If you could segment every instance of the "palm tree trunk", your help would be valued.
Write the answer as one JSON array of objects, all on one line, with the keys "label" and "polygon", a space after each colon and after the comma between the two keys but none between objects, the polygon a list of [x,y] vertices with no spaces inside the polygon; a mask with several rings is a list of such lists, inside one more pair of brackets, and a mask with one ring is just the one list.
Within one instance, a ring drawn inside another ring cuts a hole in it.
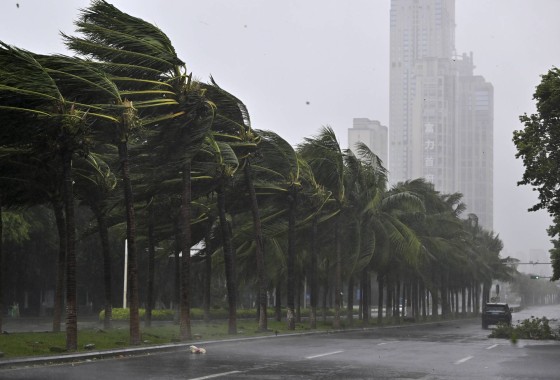
[{"label": "palm tree trunk", "polygon": [[128,148],[126,141],[118,144],[119,157],[121,165],[124,195],[126,208],[128,259],[127,275],[128,291],[128,305],[130,310],[129,331],[131,345],[139,345],[140,341],[138,284],[137,263],[136,240],[135,241],[136,228],[134,204],[132,188],[129,171]]},{"label": "palm tree trunk", "polygon": [[262,227],[256,194],[252,178],[250,162],[247,160],[244,170],[245,178],[251,204],[251,209],[253,221],[255,244],[255,252],[258,287],[258,303],[259,307],[258,326],[258,331],[265,331],[268,329],[267,324],[267,283],[264,256],[264,249],[262,233]]},{"label": "palm tree trunk", "polygon": [[180,314],[179,308],[181,301],[181,257],[180,255],[182,247],[182,239],[181,224],[180,218],[176,225],[177,229],[175,233],[175,240],[174,263],[174,277],[173,300],[175,313],[174,318],[175,323],[178,323],[180,318],[179,314]]},{"label": "palm tree trunk", "polygon": [[298,270],[298,272],[295,276],[296,279],[295,284],[295,290],[296,288],[295,296],[295,319],[296,323],[301,323],[301,299],[303,290],[302,287],[302,281],[300,277],[301,277]]},{"label": "palm tree trunk", "polygon": [[391,317],[391,319],[394,315],[393,300],[394,289],[394,286],[392,278],[388,278],[387,280],[386,289],[386,306],[385,304],[386,312],[386,317]]},{"label": "palm tree trunk", "polygon": [[180,303],[179,307],[180,313],[180,337],[181,341],[192,339],[190,316],[190,252],[192,244],[191,229],[191,164],[188,162],[183,165],[182,172],[182,200],[180,212],[180,234],[181,238],[180,240],[182,255],[181,259],[180,282]]},{"label": "palm tree trunk", "polygon": [[226,218],[226,207],[225,192],[222,184],[217,191],[217,196],[218,212],[220,223],[224,256],[226,283],[228,303],[228,334],[237,334],[236,315],[236,292],[237,288],[236,283],[235,258],[235,253],[231,239],[231,230]]},{"label": "palm tree trunk", "polygon": [[335,313],[333,323],[333,329],[341,329],[341,322],[340,313],[342,301],[341,299],[342,285],[341,251],[340,230],[340,218],[341,220],[340,214],[335,217],[336,218],[335,227],[335,244],[336,256],[335,279],[335,293],[334,297],[335,301]]},{"label": "palm tree trunk", "polygon": [[432,300],[432,314],[433,318],[438,316],[439,304],[438,291],[438,287],[436,279],[436,275],[435,271],[432,271],[432,285],[430,291],[431,296]]},{"label": "palm tree trunk", "polygon": [[277,285],[275,289],[275,318],[277,322],[280,322],[282,317],[281,308],[281,281],[279,280]]},{"label": "palm tree trunk", "polygon": [[490,298],[491,282],[485,281],[483,282],[482,293],[482,304],[489,302]]},{"label": "palm tree trunk", "polygon": [[61,332],[61,327],[62,311],[63,305],[66,262],[66,224],[64,216],[63,204],[59,201],[53,201],[52,204],[56,222],[59,239],[59,244],[57,264],[57,272],[53,314],[53,323],[52,328],[53,332]]},{"label": "palm tree trunk", "polygon": [[426,284],[424,284],[424,307],[425,305],[424,319],[426,319],[430,314],[430,308],[431,294],[427,287],[426,288]]},{"label": "palm tree trunk", "polygon": [[66,290],[66,347],[67,351],[76,351],[78,342],[77,317],[77,295],[76,272],[75,232],[74,205],[72,170],[72,153],[66,150],[62,152],[63,172],[63,181],[66,228],[66,245],[67,249],[66,262],[66,279],[67,283]]},{"label": "palm tree trunk", "polygon": [[466,316],[467,312],[466,305],[466,286],[462,286],[461,289],[461,312],[463,316]]},{"label": "palm tree trunk", "polygon": [[362,273],[361,284],[362,291],[361,292],[362,316],[362,320],[364,325],[369,325],[370,315],[371,311],[370,304],[371,294],[369,283],[369,274],[367,269],[363,269]]},{"label": "palm tree trunk", "polygon": [[211,286],[212,264],[212,257],[210,253],[212,251],[211,246],[210,231],[210,227],[208,233],[205,239],[206,243],[206,252],[204,260],[205,267],[204,274],[204,286],[203,303],[204,321],[209,323],[210,319],[211,293]]},{"label": "palm tree trunk", "polygon": [[449,317],[450,311],[449,298],[449,294],[448,281],[447,274],[442,274],[441,279],[442,284],[441,289],[442,312],[442,317],[447,318]]},{"label": "palm tree trunk", "polygon": [[112,321],[112,284],[111,261],[110,248],[107,224],[105,218],[100,210],[96,209],[94,210],[97,220],[102,249],[103,262],[104,274],[103,273],[104,281],[105,310],[104,323],[104,329],[110,329]]},{"label": "palm tree trunk", "polygon": [[[325,274],[323,289],[322,310],[322,319],[323,323],[325,323],[327,319],[327,310],[328,306],[327,304],[329,288],[329,284],[328,279],[329,275],[330,274],[326,273]],[[327,261],[327,263],[326,268],[330,267],[329,266]]]},{"label": "palm tree trunk", "polygon": [[310,287],[310,305],[311,309],[310,314],[310,329],[317,329],[317,310],[318,292],[317,269],[317,216],[314,216],[312,221],[311,242],[311,259],[309,275]]},{"label": "palm tree trunk", "polygon": [[353,320],[354,298],[354,276],[350,275],[347,286],[347,317],[348,325],[351,326],[353,325]]},{"label": "palm tree trunk", "polygon": [[381,325],[383,318],[383,310],[384,302],[383,298],[384,290],[384,282],[382,274],[377,276],[378,288],[378,302],[377,323]]},{"label": "palm tree trunk", "polygon": [[358,319],[362,321],[364,320],[364,294],[365,290],[364,279],[364,268],[360,273],[360,278],[358,284],[358,289],[360,297],[358,301]]},{"label": "palm tree trunk", "polygon": [[412,304],[412,311],[413,317],[417,319],[419,316],[419,311],[420,307],[419,306],[418,285],[418,281],[415,277],[411,285],[412,298],[411,296]]},{"label": "palm tree trunk", "polygon": [[436,317],[438,316],[439,308],[439,303],[438,292],[437,288],[432,288],[432,290],[430,290],[432,301],[432,316]]},{"label": "palm tree trunk", "polygon": [[295,330],[294,296],[295,276],[294,270],[295,264],[295,222],[296,192],[291,190],[288,201],[289,202],[288,219],[288,244],[287,267],[287,330]]},{"label": "palm tree trunk", "polygon": [[467,306],[467,310],[469,313],[473,313],[474,311],[472,307],[472,299],[473,293],[472,282],[469,282],[467,290],[468,291]]},{"label": "palm tree trunk", "polygon": [[148,206],[148,275],[147,294],[147,298],[145,314],[145,327],[151,327],[152,321],[152,312],[154,304],[154,292],[155,270],[155,256],[154,215],[154,211],[151,202]]},{"label": "palm tree trunk", "polygon": [[395,287],[393,293],[393,315],[399,318],[403,315],[405,307],[404,303],[406,299],[405,288],[404,284],[397,278],[395,282]]},{"label": "palm tree trunk", "polygon": [[420,305],[422,317],[423,320],[426,320],[427,316],[427,296],[426,298],[427,292],[425,286],[425,284],[422,279],[419,285],[419,290],[420,296],[419,294],[420,300]]},{"label": "palm tree trunk", "polygon": [[4,299],[3,295],[4,293],[2,283],[3,285],[3,273],[4,267],[3,263],[4,259],[3,256],[3,232],[2,209],[2,195],[0,191],[0,312],[0,332],[3,332],[3,321]]}]

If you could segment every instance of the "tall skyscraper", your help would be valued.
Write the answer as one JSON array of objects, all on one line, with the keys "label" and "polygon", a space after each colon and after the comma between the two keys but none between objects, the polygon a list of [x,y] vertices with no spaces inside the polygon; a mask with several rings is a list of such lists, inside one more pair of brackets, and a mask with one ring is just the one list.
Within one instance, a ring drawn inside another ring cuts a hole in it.
[{"label": "tall skyscraper", "polygon": [[348,145],[351,150],[355,152],[355,147],[357,142],[362,142],[374,153],[382,160],[384,166],[387,168],[388,158],[388,128],[376,120],[371,120],[367,118],[353,118],[353,127],[348,130]]},{"label": "tall skyscraper", "polygon": [[480,76],[475,76],[472,54],[457,56],[455,52],[455,0],[392,0],[390,18],[390,88],[389,163],[390,179],[392,183],[422,177],[434,184],[436,190],[446,193],[461,192],[467,205],[467,212],[477,214],[480,224],[491,230],[493,222],[493,88]]}]

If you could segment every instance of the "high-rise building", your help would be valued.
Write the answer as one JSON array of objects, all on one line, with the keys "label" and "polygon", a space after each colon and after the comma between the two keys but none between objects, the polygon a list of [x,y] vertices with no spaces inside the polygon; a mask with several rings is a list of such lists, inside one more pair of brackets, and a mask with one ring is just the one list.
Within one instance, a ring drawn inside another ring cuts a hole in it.
[{"label": "high-rise building", "polygon": [[461,63],[458,74],[457,87],[457,123],[458,127],[456,144],[457,166],[456,189],[463,193],[468,212],[477,214],[480,224],[485,227],[491,229],[493,224],[493,86],[480,76],[473,75],[474,66],[472,54],[469,56],[463,55],[461,60],[456,61]]},{"label": "high-rise building", "polygon": [[348,130],[348,147],[355,152],[356,143],[361,142],[363,143],[382,160],[384,166],[387,167],[388,157],[388,128],[376,120],[371,120],[367,118],[353,118],[353,127]]},{"label": "high-rise building", "polygon": [[481,225],[491,230],[493,222],[493,87],[480,76],[475,76],[472,54],[457,56],[454,48],[455,22],[455,0],[392,0],[390,18],[390,110],[389,133],[389,178],[392,183],[422,177],[434,184],[436,190],[446,193],[462,192],[468,213],[475,213]]}]

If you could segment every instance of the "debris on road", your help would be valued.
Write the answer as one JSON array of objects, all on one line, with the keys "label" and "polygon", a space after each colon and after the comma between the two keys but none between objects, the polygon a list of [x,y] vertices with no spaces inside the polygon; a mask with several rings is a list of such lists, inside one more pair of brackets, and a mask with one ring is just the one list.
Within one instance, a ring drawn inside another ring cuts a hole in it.
[{"label": "debris on road", "polygon": [[190,349],[191,353],[198,354],[205,354],[206,352],[207,351],[203,348],[200,348],[196,346],[192,345],[191,344]]}]

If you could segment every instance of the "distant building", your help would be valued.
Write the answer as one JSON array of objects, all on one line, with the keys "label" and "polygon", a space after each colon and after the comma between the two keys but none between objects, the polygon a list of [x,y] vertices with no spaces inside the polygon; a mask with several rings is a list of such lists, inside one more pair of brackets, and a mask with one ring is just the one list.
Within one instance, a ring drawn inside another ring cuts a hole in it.
[{"label": "distant building", "polygon": [[459,66],[457,82],[457,111],[458,133],[456,146],[457,160],[457,170],[456,187],[464,196],[464,201],[467,205],[468,211],[477,214],[480,224],[485,227],[491,229],[493,225],[493,113],[494,106],[493,101],[493,86],[480,76],[473,75],[473,60],[472,55],[468,56],[463,55],[462,59],[457,61]]},{"label": "distant building", "polygon": [[376,120],[371,120],[367,118],[353,118],[353,127],[348,130],[348,148],[355,152],[356,142],[362,142],[383,161],[384,166],[387,168],[388,158],[388,128]]},{"label": "distant building", "polygon": [[389,176],[391,183],[417,178],[424,178],[435,185],[436,190],[446,193],[461,192],[467,207],[467,213],[476,213],[481,225],[491,230],[493,225],[493,87],[484,78],[473,74],[474,67],[472,54],[459,56],[455,55],[455,0],[392,0],[390,18],[390,111],[389,134]]}]

